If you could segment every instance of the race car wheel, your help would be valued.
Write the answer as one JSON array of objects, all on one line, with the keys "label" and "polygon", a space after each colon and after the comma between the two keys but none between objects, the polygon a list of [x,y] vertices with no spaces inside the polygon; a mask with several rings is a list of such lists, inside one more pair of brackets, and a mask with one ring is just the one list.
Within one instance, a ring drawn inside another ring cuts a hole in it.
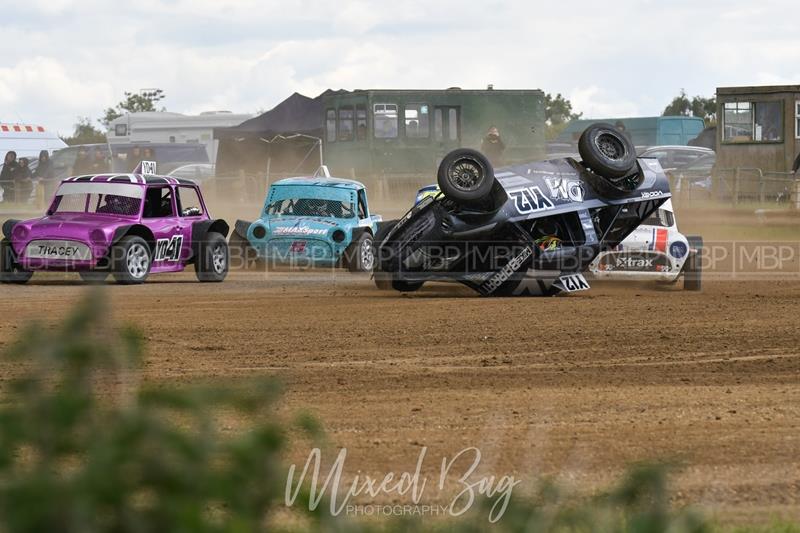
[{"label": "race car wheel", "polygon": [[424,285],[424,281],[417,281],[395,280],[391,280],[391,287],[395,290],[401,292],[414,292],[420,289]]},{"label": "race car wheel", "polygon": [[12,246],[9,240],[3,239],[0,243],[0,282],[12,284],[23,284],[29,281],[34,273],[22,269],[19,265]]},{"label": "race car wheel", "polygon": [[700,291],[702,287],[702,268],[701,253],[703,245],[703,239],[699,236],[687,236],[691,250],[684,266],[684,290],[695,291]]},{"label": "race car wheel", "polygon": [[582,134],[579,140],[578,147],[580,155],[586,165],[595,173],[603,177],[611,179],[621,178],[630,175],[634,170],[637,155],[633,144],[631,140],[611,124],[605,123],[597,123],[589,126]]},{"label": "race car wheel", "polygon": [[348,268],[350,272],[369,272],[373,270],[375,262],[374,248],[372,235],[365,231],[354,241],[349,245],[345,253]]},{"label": "race car wheel", "polygon": [[120,284],[139,284],[144,282],[147,278],[150,271],[152,260],[152,254],[149,246],[145,240],[138,236],[130,235],[122,238],[112,251],[112,256],[114,264],[112,269],[115,280]]},{"label": "race car wheel", "polygon": [[87,283],[92,284],[99,284],[105,282],[110,272],[104,271],[80,271],[79,274],[82,280]]},{"label": "race car wheel", "polygon": [[198,280],[202,282],[220,282],[224,280],[227,275],[229,268],[229,248],[224,236],[218,233],[207,233],[205,241],[200,244],[199,256],[195,262],[195,269]]},{"label": "race car wheel", "polygon": [[478,151],[470,149],[456,149],[447,154],[439,165],[437,176],[438,185],[445,197],[458,204],[469,206],[481,203],[491,194],[495,181],[493,168],[488,159]]},{"label": "race car wheel", "polygon": [[382,250],[381,245],[389,233],[397,224],[399,220],[396,219],[380,222],[376,233],[373,239],[373,255],[375,259],[373,270],[373,279],[378,290],[391,290],[391,274],[382,271],[381,267],[382,263]]},{"label": "race car wheel", "polygon": [[258,259],[256,250],[252,247],[247,239],[234,231],[231,235],[228,246],[229,252],[229,260],[230,268],[239,269],[244,269],[251,268],[256,263]]}]

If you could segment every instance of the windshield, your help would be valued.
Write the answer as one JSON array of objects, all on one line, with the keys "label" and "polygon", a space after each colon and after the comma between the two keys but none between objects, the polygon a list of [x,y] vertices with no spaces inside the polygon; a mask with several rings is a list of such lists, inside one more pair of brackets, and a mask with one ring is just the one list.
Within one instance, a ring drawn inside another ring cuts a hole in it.
[{"label": "windshield", "polygon": [[353,204],[348,201],[311,198],[287,198],[274,201],[267,206],[267,215],[278,216],[310,216],[343,218],[352,218],[354,215]]},{"label": "windshield", "polygon": [[86,213],[122,216],[135,216],[139,214],[142,196],[144,189],[135,185],[100,183],[64,183],[59,188],[48,214],[79,213]]}]

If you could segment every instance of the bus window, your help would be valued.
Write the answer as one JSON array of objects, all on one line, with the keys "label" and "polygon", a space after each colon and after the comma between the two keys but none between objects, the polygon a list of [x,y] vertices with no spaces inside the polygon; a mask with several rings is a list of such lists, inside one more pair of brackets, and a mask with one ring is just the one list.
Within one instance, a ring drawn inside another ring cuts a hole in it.
[{"label": "bus window", "polygon": [[365,140],[367,135],[367,115],[366,106],[363,104],[358,104],[356,107],[356,136],[357,140]]},{"label": "bus window", "polygon": [[398,134],[398,106],[395,104],[374,104],[374,109],[373,126],[375,138],[396,138]]},{"label": "bus window", "polygon": [[327,142],[335,142],[336,138],[336,121],[335,110],[331,109],[326,110],[326,138]]},{"label": "bus window", "polygon": [[352,141],[354,137],[354,112],[352,107],[344,107],[339,109],[338,114],[338,141]]},{"label": "bus window", "polygon": [[404,120],[405,134],[407,138],[426,138],[430,135],[428,104],[406,104],[404,112]]}]

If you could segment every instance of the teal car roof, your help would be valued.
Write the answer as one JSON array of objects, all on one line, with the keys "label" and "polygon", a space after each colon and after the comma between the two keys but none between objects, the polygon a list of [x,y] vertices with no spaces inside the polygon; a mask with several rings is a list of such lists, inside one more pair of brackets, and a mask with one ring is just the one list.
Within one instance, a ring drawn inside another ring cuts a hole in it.
[{"label": "teal car roof", "polygon": [[355,190],[366,188],[363,184],[357,181],[337,178],[331,178],[297,177],[293,177],[280,180],[272,184],[272,186],[310,186],[331,187]]}]

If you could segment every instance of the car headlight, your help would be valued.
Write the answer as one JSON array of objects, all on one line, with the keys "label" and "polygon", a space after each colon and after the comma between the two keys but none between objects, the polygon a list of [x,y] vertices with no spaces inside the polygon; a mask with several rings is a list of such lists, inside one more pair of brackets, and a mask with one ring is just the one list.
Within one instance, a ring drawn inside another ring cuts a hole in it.
[{"label": "car headlight", "polygon": [[339,243],[343,242],[345,240],[346,236],[345,232],[341,229],[338,229],[334,230],[331,236],[334,242]]},{"label": "car headlight", "polygon": [[261,225],[258,225],[253,228],[252,232],[253,236],[257,239],[263,239],[265,238],[267,234],[267,230],[265,226]]},{"label": "car headlight", "polygon": [[18,225],[14,227],[12,234],[14,238],[18,240],[22,240],[26,238],[28,234],[28,229],[24,226]]},{"label": "car headlight", "polygon": [[688,252],[688,247],[684,242],[680,241],[675,241],[669,245],[669,255],[677,259],[683,258]]},{"label": "car headlight", "polygon": [[93,244],[98,245],[106,245],[107,241],[105,233],[99,229],[95,229],[90,232],[89,237]]}]

